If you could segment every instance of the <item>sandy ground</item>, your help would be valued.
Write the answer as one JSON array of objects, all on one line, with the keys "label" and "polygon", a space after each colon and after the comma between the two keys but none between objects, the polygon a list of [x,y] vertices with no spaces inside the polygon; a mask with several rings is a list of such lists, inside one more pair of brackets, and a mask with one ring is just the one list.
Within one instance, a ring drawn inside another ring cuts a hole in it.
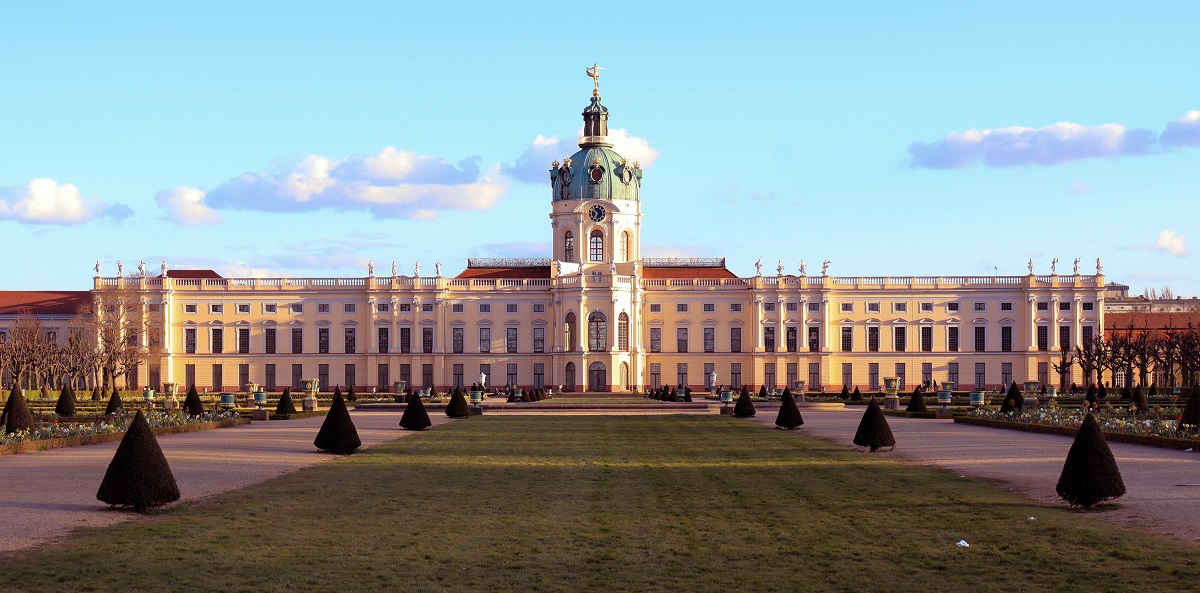
[{"label": "sandy ground", "polygon": [[[31,548],[64,536],[76,527],[108,525],[133,519],[135,514],[111,509],[96,499],[96,492],[119,443],[110,443],[0,456],[0,478],[3,491],[0,501],[0,553]],[[177,480],[184,501],[192,501],[258,483],[295,470],[339,457],[321,452],[312,445],[324,417],[283,421],[256,422],[246,426],[161,436],[158,440]],[[351,413],[364,447],[416,434],[397,427],[401,413]],[[443,415],[430,415],[435,427],[451,420]]]},{"label": "sandy ground", "polygon": [[[1034,500],[1058,506],[1064,504],[1054,490],[1073,437],[1049,435],[957,424],[949,420],[919,419],[887,417],[898,445],[894,452],[878,453],[945,468],[961,475],[1002,481],[1013,491],[1020,492]],[[1088,515],[1149,531],[1162,533],[1190,542],[1200,542],[1200,452],[1188,452],[1136,445],[1110,443],[1128,493],[1117,501],[1123,508]],[[851,408],[843,411],[802,411],[805,424],[797,431],[822,436],[850,447],[863,410]],[[756,414],[754,420],[773,425],[776,412]]]}]

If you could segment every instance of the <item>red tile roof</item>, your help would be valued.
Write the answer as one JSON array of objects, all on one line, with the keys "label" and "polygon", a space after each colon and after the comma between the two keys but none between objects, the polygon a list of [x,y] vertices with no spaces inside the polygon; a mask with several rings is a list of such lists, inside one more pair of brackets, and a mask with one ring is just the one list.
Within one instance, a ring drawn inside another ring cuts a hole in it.
[{"label": "red tile roof", "polygon": [[172,278],[197,279],[222,278],[216,271],[208,269],[177,269],[177,270],[167,270],[167,277]]},{"label": "red tile roof", "polygon": [[650,279],[693,278],[738,278],[735,274],[723,267],[645,267],[641,271],[643,277]]},{"label": "red tile roof", "polygon": [[531,267],[476,268],[468,268],[455,277],[458,278],[476,278],[487,279],[496,278],[500,279],[507,278],[550,278],[550,266],[533,266]]},{"label": "red tile roof", "polygon": [[1187,329],[1190,323],[1193,328],[1200,329],[1200,310],[1191,312],[1148,312],[1106,313],[1105,318],[1105,335],[1109,336],[1118,331],[1124,332],[1132,327],[1135,331],[1144,328],[1150,329],[1153,333],[1157,333],[1168,328],[1177,329]]},{"label": "red tile roof", "polygon": [[72,315],[76,313],[80,305],[90,302],[91,298],[90,292],[86,291],[0,291],[0,315],[15,315],[23,313],[32,313],[42,315]]}]

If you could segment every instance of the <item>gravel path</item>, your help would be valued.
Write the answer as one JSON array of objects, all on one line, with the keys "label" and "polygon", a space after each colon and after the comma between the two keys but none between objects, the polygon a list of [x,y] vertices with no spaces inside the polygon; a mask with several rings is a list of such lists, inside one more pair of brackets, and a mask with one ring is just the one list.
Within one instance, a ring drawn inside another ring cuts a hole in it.
[{"label": "gravel path", "polygon": [[[77,527],[108,525],[132,519],[138,515],[111,509],[94,497],[119,442],[4,456],[0,457],[0,477],[3,481],[3,494],[0,501],[0,553],[31,548],[61,538]],[[192,501],[262,482],[274,477],[339,457],[318,451],[312,443],[324,417],[282,421],[256,422],[246,426],[161,436],[158,440],[177,480],[184,501]],[[398,428],[400,413],[351,413],[364,448],[415,433]],[[451,420],[443,415],[430,415],[435,427]]]},{"label": "gravel path", "polygon": [[[1054,490],[1073,438],[959,424],[947,420],[889,417],[887,419],[898,444],[894,452],[881,453],[948,469],[961,475],[1002,481],[1013,491],[1020,492],[1037,502],[1065,506]],[[1128,493],[1116,501],[1124,507],[1090,515],[1140,529],[1162,533],[1190,542],[1200,542],[1200,452],[1190,452],[1119,443],[1110,443]],[[843,411],[802,411],[805,423],[798,431],[828,438],[840,444],[850,446],[863,410],[851,408]],[[754,420],[772,425],[776,416],[773,411],[756,415]]]}]

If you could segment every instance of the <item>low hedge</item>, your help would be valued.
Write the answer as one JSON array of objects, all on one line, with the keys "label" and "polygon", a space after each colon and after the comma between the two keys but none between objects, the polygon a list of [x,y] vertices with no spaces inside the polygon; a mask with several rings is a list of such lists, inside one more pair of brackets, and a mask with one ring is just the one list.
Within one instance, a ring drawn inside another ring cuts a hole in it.
[{"label": "low hedge", "polygon": [[[955,416],[953,422],[987,427],[1014,430],[1042,434],[1050,434],[1074,437],[1078,430],[1072,427],[1054,426],[1021,422],[1005,421],[964,416]],[[1183,450],[1189,449],[1200,450],[1200,435],[1194,439],[1188,439],[1136,434],[1121,432],[1104,432],[1105,439],[1109,442],[1116,442],[1165,448]]]},{"label": "low hedge", "polygon": [[[9,455],[27,452],[48,450],[69,447],[104,443],[121,440],[126,432],[96,434],[73,437],[37,440],[0,445],[0,455]],[[159,427],[150,429],[156,436],[183,433],[238,426],[249,424],[249,419],[235,419],[210,422]]]}]

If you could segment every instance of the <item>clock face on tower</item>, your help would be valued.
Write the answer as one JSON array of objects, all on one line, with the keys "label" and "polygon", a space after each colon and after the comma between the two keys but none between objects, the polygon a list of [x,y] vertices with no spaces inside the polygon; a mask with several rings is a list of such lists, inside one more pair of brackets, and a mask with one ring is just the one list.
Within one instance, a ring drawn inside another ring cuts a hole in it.
[{"label": "clock face on tower", "polygon": [[596,205],[589,209],[589,216],[593,222],[598,222],[604,220],[605,216],[605,210],[601,205]]}]

